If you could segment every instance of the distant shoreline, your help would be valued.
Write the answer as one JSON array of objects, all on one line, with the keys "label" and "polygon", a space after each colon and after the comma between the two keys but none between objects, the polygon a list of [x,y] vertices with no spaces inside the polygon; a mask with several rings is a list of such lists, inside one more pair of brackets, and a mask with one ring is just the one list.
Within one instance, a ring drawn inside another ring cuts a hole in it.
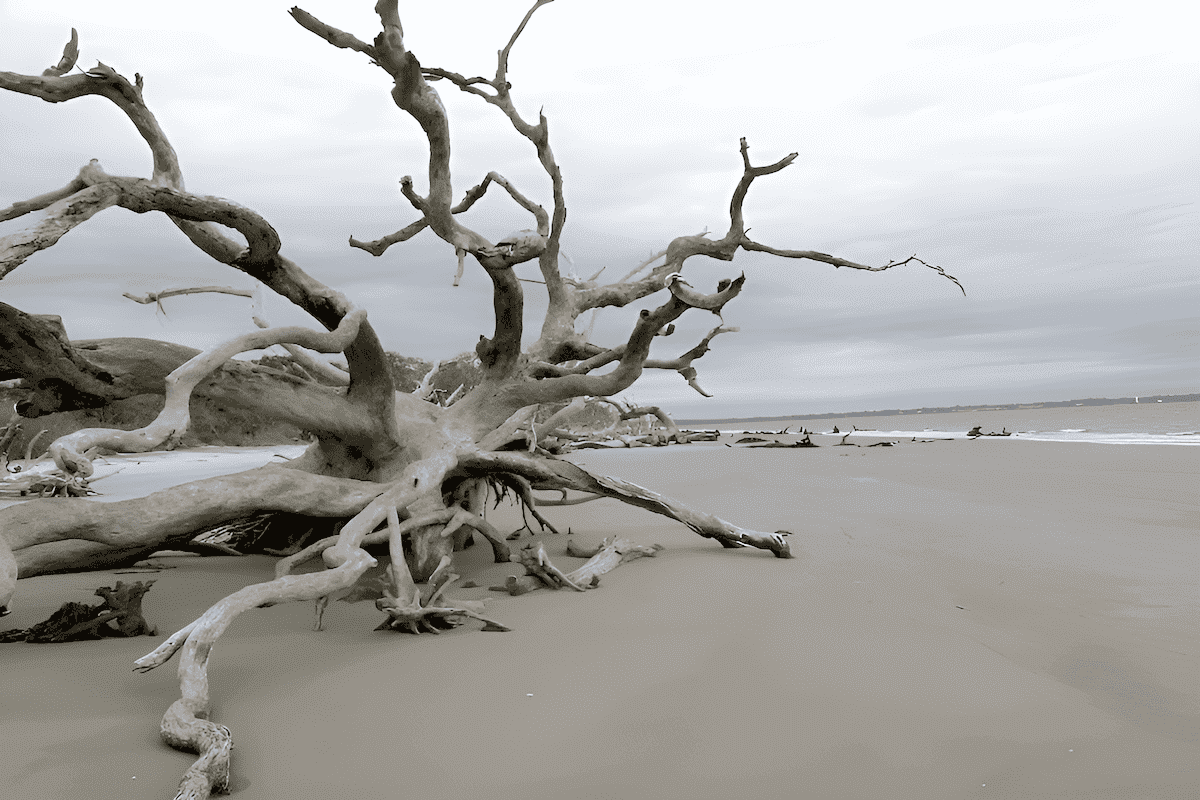
[{"label": "distant shoreline", "polygon": [[929,407],[905,409],[890,409],[863,411],[727,418],[704,418],[675,420],[680,425],[772,422],[796,420],[888,416],[911,414],[931,414],[965,412],[1020,410],[1082,406],[1097,406],[1142,403],[1195,402],[1200,401],[1200,394],[1179,395],[1153,395],[1117,398],[1092,398],[1024,403],[992,404],[943,407]]}]

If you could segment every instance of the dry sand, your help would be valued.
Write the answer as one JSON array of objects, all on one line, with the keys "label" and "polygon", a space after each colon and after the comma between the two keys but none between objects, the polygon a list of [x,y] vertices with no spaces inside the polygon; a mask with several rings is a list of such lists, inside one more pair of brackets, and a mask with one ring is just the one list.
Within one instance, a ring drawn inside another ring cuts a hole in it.
[{"label": "dry sand", "polygon": [[[608,500],[546,512],[586,544],[614,532],[667,546],[659,558],[634,562],[607,576],[598,590],[495,597],[489,611],[515,630],[483,634],[476,623],[438,637],[371,632],[379,617],[370,603],[333,605],[319,634],[307,603],[245,614],[218,642],[211,664],[216,720],[231,727],[235,740],[233,792],[236,798],[555,798],[1023,798],[1195,798],[1200,796],[1200,513],[1200,451],[1190,448],[985,441],[752,451],[704,445],[625,451],[585,451],[575,458],[592,468],[641,482],[739,523],[765,530],[791,528],[797,560],[779,561],[760,551],[725,551],[672,522]],[[178,693],[173,662],[144,676],[129,667],[159,640],[144,638],[70,645],[0,645],[0,796],[18,798],[167,798],[192,758],[159,742],[157,721]],[[145,602],[146,616],[165,634],[181,627],[229,592],[271,576],[270,558],[171,558]],[[44,618],[65,600],[90,600],[95,586],[146,576],[99,573],[22,580],[6,627],[24,627]],[[488,586],[514,570],[488,563],[486,547],[463,553],[462,576]],[[112,495],[138,491],[138,475],[122,473],[101,486]],[[518,516],[503,508],[489,518],[515,529]],[[551,555],[560,554],[568,536],[545,535]],[[467,589],[459,597],[487,597],[485,589]]]}]

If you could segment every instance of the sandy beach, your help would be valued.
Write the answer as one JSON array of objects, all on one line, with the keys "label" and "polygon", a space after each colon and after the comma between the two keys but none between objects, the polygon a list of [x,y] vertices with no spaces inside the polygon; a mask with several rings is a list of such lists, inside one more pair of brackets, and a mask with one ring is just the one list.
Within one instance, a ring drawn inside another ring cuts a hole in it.
[{"label": "sandy beach", "polygon": [[[232,794],[240,800],[352,797],[486,798],[490,800],[708,798],[1022,798],[1194,798],[1200,795],[1200,451],[1187,447],[953,440],[879,447],[750,450],[711,445],[579,453],[571,457],[592,469],[635,481],[747,527],[791,530],[795,560],[778,560],[759,550],[726,551],[669,520],[607,500],[545,512],[585,545],[615,533],[666,546],[660,556],[623,565],[586,594],[542,591],[514,599],[479,587],[450,592],[464,598],[492,597],[488,612],[514,631],[484,634],[476,623],[436,637],[372,632],[381,617],[370,603],[332,605],[316,633],[311,604],[294,604],[246,613],[218,642],[211,663],[215,721],[231,727],[235,743]],[[0,794],[25,800],[169,798],[192,756],[171,750],[158,739],[159,717],[178,696],[174,662],[143,676],[130,670],[162,637],[57,645],[0,645]],[[169,569],[142,575],[100,573],[39,577],[19,582],[14,611],[0,627],[28,627],[68,600],[93,601],[92,590],[118,580],[157,579],[145,602],[146,618],[166,636],[239,587],[271,577],[272,558],[159,558]],[[151,454],[97,485],[112,500],[264,462],[289,448],[255,448],[253,454]],[[461,577],[486,587],[515,572],[479,545],[459,555]],[[562,555],[569,534],[539,536],[562,567],[581,563]],[[519,512],[503,507],[488,517],[505,531],[520,526]]]}]

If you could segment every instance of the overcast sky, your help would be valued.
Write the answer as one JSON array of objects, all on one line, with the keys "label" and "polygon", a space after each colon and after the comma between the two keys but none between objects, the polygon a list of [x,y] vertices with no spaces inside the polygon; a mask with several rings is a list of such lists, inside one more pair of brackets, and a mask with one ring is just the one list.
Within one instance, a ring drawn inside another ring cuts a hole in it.
[{"label": "overcast sky", "polygon": [[[509,70],[515,99],[528,119],[544,108],[567,189],[566,269],[616,279],[676,235],[726,230],[729,195],[740,174],[738,137],[747,136],[756,164],[800,152],[792,167],[756,182],[745,208],[754,239],[779,247],[820,250],[875,265],[916,253],[960,278],[968,293],[917,264],[877,274],[744,253],[731,263],[689,261],[687,279],[702,290],[744,270],[749,282],[724,317],[743,331],[719,337],[698,366],[707,401],[672,373],[648,374],[631,392],[636,401],[660,403],[682,417],[720,417],[1200,391],[1200,153],[1200,57],[1192,8],[1181,2],[945,2],[591,2],[560,0],[538,11],[515,49]],[[330,47],[290,20],[285,1],[203,2],[0,2],[0,69],[35,75],[57,61],[72,26],[79,29],[82,67],[102,61],[128,76],[143,74],[146,99],[179,153],[189,191],[230,198],[263,214],[281,233],[286,255],[366,308],[388,349],[433,358],[465,351],[492,326],[489,282],[478,265],[453,289],[454,251],[427,232],[377,258],[346,246],[347,237],[378,238],[417,218],[398,192],[398,178],[411,173],[423,191],[426,147],[418,126],[390,102],[388,76],[359,54]],[[252,329],[249,302],[237,297],[184,297],[165,301],[166,317],[120,296],[202,283],[251,286],[248,278],[203,256],[164,218],[111,208],[0,282],[0,299],[31,313],[60,313],[72,339],[146,335],[201,346]],[[91,157],[113,174],[149,175],[150,154],[124,116],[99,97],[55,105],[9,93],[0,95],[0,207],[66,184]],[[495,73],[495,55],[527,8],[528,0],[400,3],[407,44],[423,63],[470,75]],[[494,168],[548,207],[550,191],[529,146],[493,106],[438,84],[452,119],[456,197]],[[370,0],[320,0],[301,7],[368,40],[379,30]],[[531,222],[495,191],[468,215],[466,223],[494,240]],[[654,353],[665,358],[688,350],[717,320],[693,310]],[[594,340],[613,346],[628,336],[634,308],[599,315]],[[266,314],[274,324],[312,324],[278,296],[267,297]],[[527,284],[527,330],[535,336],[544,302],[536,284]],[[0,225],[0,236],[28,224],[28,218]]]}]

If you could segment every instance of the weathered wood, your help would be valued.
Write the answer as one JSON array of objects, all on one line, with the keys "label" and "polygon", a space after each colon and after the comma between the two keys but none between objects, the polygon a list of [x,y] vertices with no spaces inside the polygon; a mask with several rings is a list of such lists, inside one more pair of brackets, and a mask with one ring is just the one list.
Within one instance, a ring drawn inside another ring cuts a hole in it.
[{"label": "weathered wood", "polygon": [[[283,342],[306,345],[311,348],[325,352],[339,352],[348,348],[357,336],[359,327],[366,315],[361,310],[345,317],[335,331],[327,333],[296,327],[275,329],[245,334],[196,356],[167,376],[166,404],[155,420],[142,428],[132,431],[107,428],[84,429],[59,438],[50,447],[50,453],[58,467],[68,474],[88,476],[93,470],[91,459],[86,456],[88,449],[101,447],[119,452],[147,452],[182,436],[190,421],[190,399],[194,387],[209,374],[237,354],[248,350],[259,349]],[[374,427],[369,417],[358,420],[342,419],[361,434],[370,432]]]},{"label": "weathered wood", "polygon": [[573,540],[568,543],[565,553],[569,556],[589,559],[585,564],[568,573],[563,572],[551,562],[541,542],[528,545],[513,556],[512,560],[526,568],[526,576],[509,576],[504,586],[489,587],[494,591],[503,591],[515,597],[541,588],[570,588],[576,591],[581,591],[598,586],[600,576],[629,561],[642,557],[653,557],[664,548],[660,545],[644,546],[625,538],[609,537],[596,547],[589,550],[581,547]]},{"label": "weathered wood", "polygon": [[0,632],[0,642],[24,641],[30,643],[60,643],[118,636],[127,637],[157,634],[156,630],[145,621],[141,606],[143,597],[155,581],[128,583],[119,581],[112,587],[100,587],[94,593],[104,601],[95,606],[72,602],[65,603],[46,620],[27,629]]},{"label": "weathered wood", "polygon": [[[0,210],[0,221],[42,211],[29,228],[0,238],[0,278],[108,207],[165,214],[203,253],[258,280],[314,317],[331,334],[266,331],[241,337],[225,348],[186,356],[171,367],[165,408],[155,421],[133,432],[94,428],[60,437],[51,446],[56,466],[70,477],[90,474],[88,448],[100,445],[133,452],[163,445],[187,427],[189,400],[212,387],[203,378],[238,350],[281,342],[345,352],[348,372],[344,387],[323,387],[295,375],[297,398],[278,392],[259,401],[278,416],[305,421],[319,440],[286,469],[274,467],[192,484],[138,500],[96,506],[80,499],[34,500],[0,512],[0,614],[8,609],[19,575],[121,562],[221,522],[272,509],[350,519],[338,533],[282,560],[274,579],[232,593],[135,664],[139,671],[154,669],[180,651],[180,696],[163,717],[162,736],[170,745],[199,755],[180,783],[177,800],[190,800],[228,789],[231,735],[211,720],[207,665],[212,646],[232,622],[245,611],[286,601],[315,601],[318,613],[333,599],[364,595],[363,577],[377,562],[364,548],[373,541],[388,542],[390,579],[379,605],[389,629],[434,630],[465,616],[499,629],[469,602],[445,600],[455,542],[470,528],[488,537],[495,557],[516,559],[532,572],[513,581],[585,590],[622,561],[655,552],[622,540],[609,541],[577,570],[566,574],[553,565],[541,545],[515,554],[457,493],[466,483],[508,485],[519,477],[539,489],[575,490],[624,502],[672,518],[727,548],[754,547],[790,558],[787,533],[748,530],[641,487],[554,459],[537,443],[536,406],[615,394],[632,386],[648,368],[675,369],[699,392],[695,365],[723,325],[675,360],[650,360],[650,345],[692,309],[718,314],[742,289],[744,278],[721,280],[712,291],[689,287],[681,273],[693,256],[729,261],[742,249],[878,272],[916,261],[954,278],[914,257],[875,268],[814,251],[778,250],[749,239],[742,209],[753,180],[784,170],[798,157],[794,153],[764,166],[752,165],[745,140],[741,140],[742,172],[730,199],[728,232],[718,238],[703,234],[675,237],[661,255],[613,285],[560,273],[560,242],[568,212],[545,116],[529,123],[518,113],[507,74],[510,52],[534,13],[550,0],[536,0],[498,55],[495,78],[473,78],[421,64],[405,42],[397,0],[378,0],[381,32],[368,43],[293,8],[298,23],[330,44],[364,54],[391,77],[394,104],[418,123],[428,144],[427,195],[418,194],[411,176],[402,178],[399,189],[420,218],[384,240],[356,245],[375,253],[428,227],[453,250],[460,269],[469,255],[492,279],[494,327],[476,346],[478,380],[450,381],[458,400],[441,406],[395,390],[386,355],[374,331],[346,297],[317,281],[281,254],[279,234],[264,217],[231,201],[187,192],[177,154],[143,99],[141,78],[130,81],[102,63],[87,71],[71,71],[79,52],[74,33],[59,62],[40,76],[0,72],[0,87],[55,103],[95,94],[124,112],[152,153],[153,167],[149,178],[109,175],[93,160],[65,187]],[[448,110],[430,83],[440,79],[498,108],[533,148],[550,185],[549,211],[494,171],[454,206]],[[33,339],[0,354],[20,375],[53,374],[34,389],[30,410],[40,412],[132,393],[142,379],[106,369],[47,321],[9,314]],[[460,215],[495,183],[537,226],[492,241],[463,224]],[[626,341],[607,349],[578,329],[579,316],[589,310],[624,306],[655,294],[662,299],[639,312]],[[548,300],[541,332],[524,350],[524,290],[512,267],[536,258]],[[290,575],[289,565],[320,555],[326,570]],[[665,436],[621,435],[623,447],[659,443]],[[171,355],[163,347],[147,358],[165,363]],[[36,373],[42,358],[52,361],[50,373]],[[682,436],[666,418],[667,436]]]},{"label": "weathered wood", "polygon": [[566,460],[547,458],[535,458],[511,451],[482,454],[464,454],[459,464],[469,472],[495,470],[509,471],[520,475],[530,481],[534,489],[569,489],[612,498],[679,521],[701,536],[713,539],[726,548],[752,547],[771,551],[777,558],[792,558],[787,538],[792,532],[783,530],[770,533],[744,528],[707,513],[699,511],[639,485],[613,477],[596,474]]}]

